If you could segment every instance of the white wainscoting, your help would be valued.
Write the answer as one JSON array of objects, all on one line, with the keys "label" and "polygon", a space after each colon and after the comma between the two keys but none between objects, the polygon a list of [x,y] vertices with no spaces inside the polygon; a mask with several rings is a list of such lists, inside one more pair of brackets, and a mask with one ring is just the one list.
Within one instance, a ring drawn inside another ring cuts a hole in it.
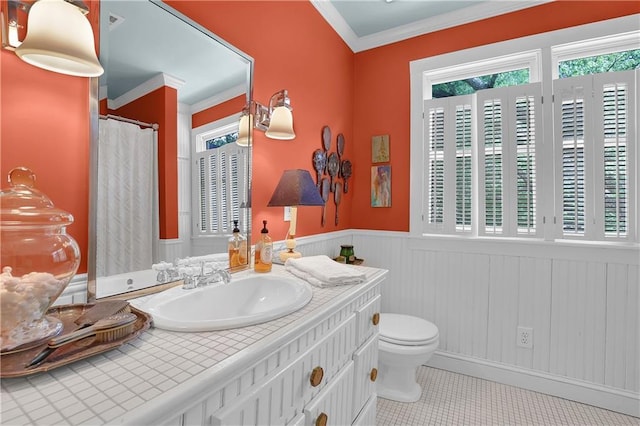
[{"label": "white wainscoting", "polygon": [[[354,231],[353,242],[356,255],[365,259],[366,265],[390,269],[390,275],[382,287],[382,311],[411,314],[430,320],[438,326],[440,334],[440,348],[430,365],[533,389],[640,417],[640,380],[639,271],[638,248],[609,246],[605,248],[573,243],[509,242],[445,238],[411,238],[405,233],[366,231]],[[517,326],[533,328],[533,349],[517,347]]]},{"label": "white wainscoting", "polygon": [[[297,238],[299,251],[305,256],[324,254],[333,257],[338,256],[341,244],[353,244],[356,256],[365,259],[365,265],[389,269],[389,276],[381,288],[383,311],[411,314],[430,320],[438,326],[440,334],[440,348],[429,362],[431,366],[513,385],[640,417],[640,345],[639,286],[640,254],[637,247],[622,248],[614,245],[603,247],[564,242],[526,242],[444,238],[413,238],[401,232],[353,230]],[[533,349],[527,349],[516,346],[518,325],[533,328]],[[274,242],[276,252],[284,247],[281,242]],[[76,301],[79,284],[73,286]]]}]

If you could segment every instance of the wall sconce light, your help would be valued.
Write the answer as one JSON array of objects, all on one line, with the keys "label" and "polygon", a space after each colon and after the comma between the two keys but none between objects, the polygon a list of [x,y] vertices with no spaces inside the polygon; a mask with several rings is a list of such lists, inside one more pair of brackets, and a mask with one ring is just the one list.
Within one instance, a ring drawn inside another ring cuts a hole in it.
[{"label": "wall sconce light", "polygon": [[252,103],[245,106],[240,117],[238,133],[238,137],[235,143],[241,146],[250,146],[252,138],[251,132],[254,127],[255,103]]},{"label": "wall sconce light", "polygon": [[[15,50],[16,54],[24,61],[38,67],[63,74],[86,77],[96,77],[102,75],[104,70],[97,58],[94,46],[93,30],[85,15],[90,11],[81,0],[39,0],[32,4],[17,0],[8,0],[6,11],[7,16],[3,16],[2,31],[3,47]],[[24,22],[19,22],[20,11],[28,11],[27,28],[27,34],[23,41],[19,40],[20,28],[24,28]]]},{"label": "wall sconce light", "polygon": [[241,116],[239,128],[239,136],[237,142],[239,145],[248,146],[250,137],[249,132],[254,128],[263,131],[268,138],[282,140],[291,140],[295,138],[295,133],[293,127],[293,121],[292,110],[287,90],[281,90],[273,95],[270,99],[268,107],[261,104],[255,101],[245,107]]},{"label": "wall sconce light", "polygon": [[307,170],[298,169],[296,170],[285,170],[282,175],[278,184],[268,204],[268,207],[283,206],[281,207],[291,206],[291,211],[290,226],[285,241],[287,249],[280,252],[280,260],[284,262],[289,258],[297,258],[302,257],[300,253],[295,251],[296,243],[295,239],[297,218],[297,206],[324,206],[325,203],[320,194],[310,174]]}]

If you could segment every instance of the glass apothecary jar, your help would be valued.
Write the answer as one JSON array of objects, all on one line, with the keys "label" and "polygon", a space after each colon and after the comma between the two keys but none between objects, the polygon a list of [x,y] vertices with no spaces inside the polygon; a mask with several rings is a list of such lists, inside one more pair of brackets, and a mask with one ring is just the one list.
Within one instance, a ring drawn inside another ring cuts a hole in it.
[{"label": "glass apothecary jar", "polygon": [[55,207],[50,199],[35,188],[35,174],[30,170],[22,167],[11,170],[8,177],[9,187],[0,191],[0,351],[5,352],[58,334],[62,329],[61,321],[45,314],[69,283],[76,272],[80,262],[80,253],[78,245],[72,237],[66,234],[66,227],[73,222],[73,215]]}]

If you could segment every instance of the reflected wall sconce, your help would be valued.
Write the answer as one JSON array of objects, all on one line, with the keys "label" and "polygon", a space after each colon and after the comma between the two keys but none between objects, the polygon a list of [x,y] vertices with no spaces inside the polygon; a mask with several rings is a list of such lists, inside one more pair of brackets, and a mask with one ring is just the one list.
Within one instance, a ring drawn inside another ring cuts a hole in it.
[{"label": "reflected wall sconce", "polygon": [[[97,58],[94,46],[93,28],[85,15],[90,11],[81,0],[39,0],[32,4],[18,0],[8,0],[6,9],[2,17],[2,47],[13,50],[24,61],[32,65],[51,71],[74,76],[95,77],[102,75],[104,70]],[[25,39],[20,41],[20,35],[25,26],[24,13],[28,13]]]},{"label": "reflected wall sconce", "polygon": [[291,206],[290,226],[285,241],[286,250],[281,251],[279,255],[282,262],[289,258],[298,258],[302,255],[294,249],[297,244],[295,240],[297,219],[297,206],[324,206],[325,203],[320,194],[310,174],[307,170],[298,169],[296,170],[285,170],[282,175],[278,184],[267,206],[272,207],[280,206],[284,207]]},{"label": "reflected wall sconce", "polygon": [[295,133],[293,127],[293,122],[292,109],[287,90],[284,89],[274,94],[270,99],[269,105],[265,106],[254,100],[244,108],[240,120],[237,144],[243,146],[248,146],[250,143],[250,133],[253,128],[263,131],[268,138],[280,140],[291,140],[295,138]]}]

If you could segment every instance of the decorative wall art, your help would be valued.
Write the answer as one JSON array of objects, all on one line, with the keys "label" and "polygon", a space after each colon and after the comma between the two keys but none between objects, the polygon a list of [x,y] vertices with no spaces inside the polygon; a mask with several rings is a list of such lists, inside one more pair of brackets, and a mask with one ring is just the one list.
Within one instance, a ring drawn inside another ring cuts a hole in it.
[{"label": "decorative wall art", "polygon": [[[341,201],[342,193],[348,193],[348,186],[347,182],[352,174],[352,166],[351,161],[343,158],[345,143],[345,136],[341,133],[336,136],[336,152],[329,152],[331,148],[332,133],[329,126],[323,126],[321,133],[322,145],[322,149],[315,150],[312,155],[312,161],[314,169],[316,172],[316,184],[325,203],[325,205],[322,210],[321,224],[324,228],[326,221],[326,203],[332,198],[336,206],[335,223],[337,227],[338,224],[338,208]],[[334,193],[333,197],[330,197],[330,192]]]},{"label": "decorative wall art", "polygon": [[382,163],[391,161],[390,159],[389,134],[385,135],[372,136],[372,163]]},{"label": "decorative wall art", "polygon": [[379,166],[371,166],[371,207],[391,207],[391,165],[383,165]]}]

